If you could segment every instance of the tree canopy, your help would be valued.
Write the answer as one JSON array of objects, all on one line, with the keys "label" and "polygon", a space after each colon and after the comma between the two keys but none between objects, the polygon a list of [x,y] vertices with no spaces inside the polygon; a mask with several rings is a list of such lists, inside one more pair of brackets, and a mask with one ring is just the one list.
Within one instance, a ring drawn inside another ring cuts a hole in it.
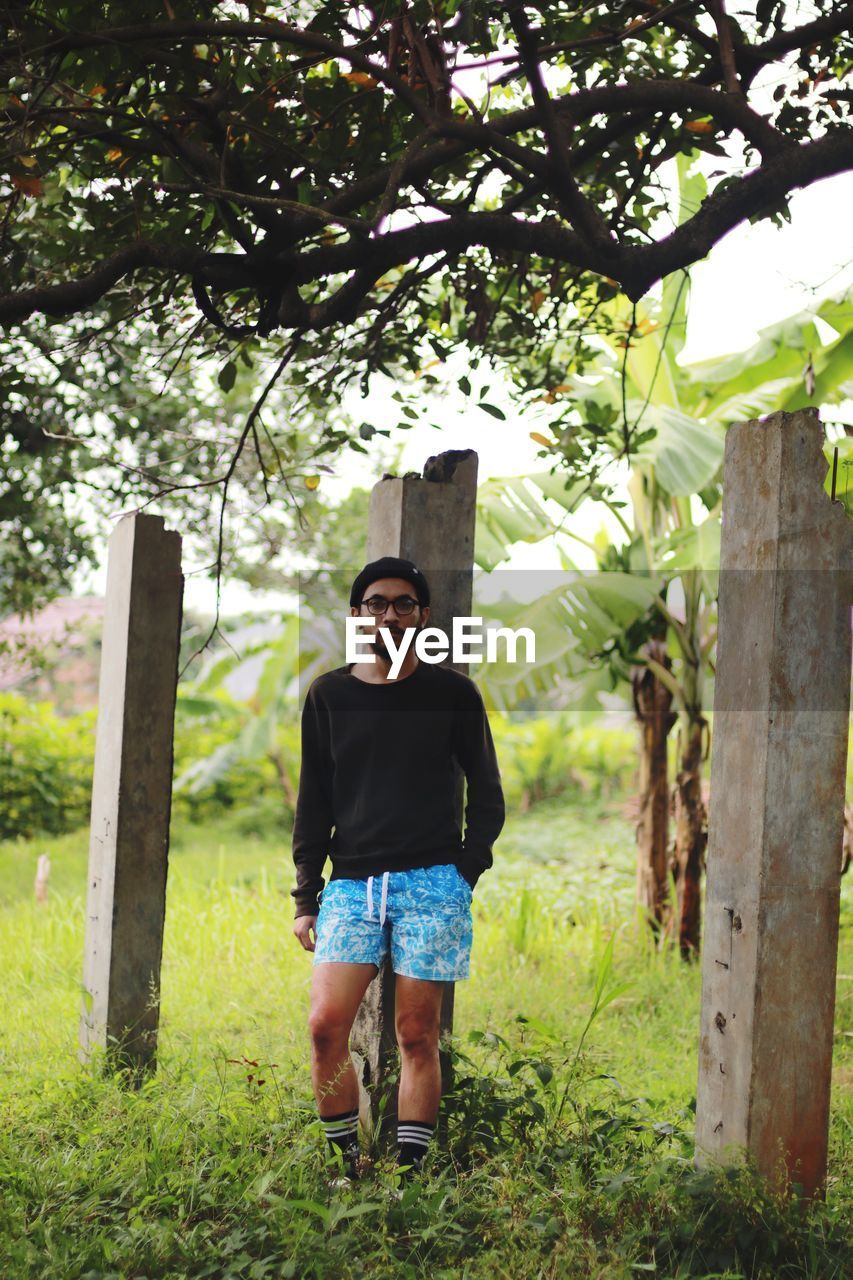
[{"label": "tree canopy", "polygon": [[[466,334],[482,341],[500,302],[517,302],[520,293],[562,298],[589,287],[589,277],[636,300],[661,278],[694,262],[743,220],[780,210],[791,191],[853,166],[848,89],[844,87],[853,49],[853,5],[824,0],[795,4],[764,0],[729,14],[724,0],[624,0],[620,4],[465,0],[414,0],[380,5],[174,0],[58,4],[41,2],[2,6],[9,30],[0,58],[10,88],[0,101],[7,176],[0,191],[4,256],[0,322],[87,312],[107,298],[115,316],[185,308],[191,299],[212,329],[231,338],[285,331],[301,335],[359,324],[358,349],[377,350],[389,321],[434,300],[439,316],[461,307]],[[659,229],[668,198],[658,179],[664,161],[698,147],[731,161],[701,204],[680,225]]]},{"label": "tree canopy", "polygon": [[[292,480],[308,481],[345,444],[362,450],[377,428],[344,420],[337,409],[347,383],[378,371],[395,376],[401,426],[411,425],[422,409],[406,388],[441,385],[436,366],[459,344],[502,364],[522,393],[550,395],[596,354],[587,335],[613,324],[610,303],[620,292],[635,301],[660,279],[677,308],[685,269],[745,219],[784,216],[791,191],[853,166],[848,77],[853,49],[853,4],[767,0],[729,12],[725,0],[621,0],[620,4],[460,0],[402,0],[377,6],[321,2],[137,0],[132,3],[34,1],[0,5],[5,35],[0,43],[0,324],[8,330],[0,376],[0,579],[17,584],[8,602],[20,607],[64,583],[89,546],[74,494],[89,481],[97,502],[128,506],[164,498],[185,503],[190,524],[223,525],[209,498],[244,483],[263,501],[275,486],[292,510]],[[594,478],[600,437],[614,425],[591,419],[571,463]],[[464,376],[458,385],[480,408],[502,420],[503,411]],[[713,157],[700,184],[687,177],[696,152]],[[287,393],[264,392],[288,364]],[[34,557],[47,546],[55,555],[37,574]]]}]

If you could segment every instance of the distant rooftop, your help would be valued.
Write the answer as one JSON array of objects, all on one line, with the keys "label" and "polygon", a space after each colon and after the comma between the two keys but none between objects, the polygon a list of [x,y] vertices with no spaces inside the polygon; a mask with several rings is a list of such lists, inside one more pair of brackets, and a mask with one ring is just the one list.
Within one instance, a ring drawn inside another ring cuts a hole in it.
[{"label": "distant rooftop", "polygon": [[[15,690],[34,698],[54,700],[66,704],[66,710],[82,710],[96,704],[98,673],[97,642],[104,611],[104,601],[101,597],[58,598],[32,616],[12,615],[0,621],[0,691]],[[57,697],[59,687],[67,696]],[[47,660],[44,667],[40,658]]]}]

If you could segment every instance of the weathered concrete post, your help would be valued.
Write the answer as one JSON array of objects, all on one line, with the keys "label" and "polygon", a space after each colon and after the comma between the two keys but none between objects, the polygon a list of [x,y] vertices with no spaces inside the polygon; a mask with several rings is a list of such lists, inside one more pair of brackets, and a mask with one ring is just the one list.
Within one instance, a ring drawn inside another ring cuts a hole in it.
[{"label": "weathered concrete post", "polygon": [[120,1065],[140,1068],[154,1065],[159,1018],[159,990],[164,918],[173,757],[173,731],[183,587],[180,535],[165,530],[163,518],[140,513],[121,520],[110,538],[92,802],[84,970],[84,993],[80,1035],[84,1061],[99,1045]]},{"label": "weathered concrete post", "polygon": [[850,605],[853,579],[853,523],[824,491],[823,431],[815,410],[806,410],[731,426],[726,440],[720,593],[696,1138],[698,1161],[733,1160],[744,1151],[775,1184],[799,1184],[808,1197],[820,1191],[826,1168],[851,659]]},{"label": "weathered concrete post", "polygon": [[[372,560],[388,554],[410,559],[423,569],[431,592],[430,623],[451,634],[453,617],[472,614],[473,562],[478,460],[474,450],[448,451],[427,460],[422,477],[385,478],[374,486],[370,498],[367,559]],[[370,1126],[376,1121],[376,1098],[366,1092],[364,1084],[376,1085],[386,1077],[389,1059],[397,1045],[394,1028],[394,976],[388,961],[368,989],[353,1030],[352,1048],[360,1081],[362,1120]],[[447,983],[442,1006],[442,1031],[452,1030],[454,985]],[[383,1117],[390,1126],[395,1118],[395,1099],[391,1099]],[[458,775],[458,808],[461,821],[463,800],[463,777]],[[443,1075],[448,1083],[448,1063],[443,1059]]]}]

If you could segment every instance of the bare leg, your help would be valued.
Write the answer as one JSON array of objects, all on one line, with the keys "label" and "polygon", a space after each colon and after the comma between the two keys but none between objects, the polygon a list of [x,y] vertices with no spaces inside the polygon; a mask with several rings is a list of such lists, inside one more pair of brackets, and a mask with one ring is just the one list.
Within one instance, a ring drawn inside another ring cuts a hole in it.
[{"label": "bare leg", "polygon": [[376,965],[324,962],[313,966],[309,1025],[312,1043],[312,1083],[321,1116],[333,1116],[357,1109],[359,1104],[358,1082],[349,1052],[349,1036],[358,1008],[370,982],[377,972]]},{"label": "bare leg", "polygon": [[440,1014],[444,983],[396,976],[396,1031],[401,1057],[401,1070],[398,1103],[399,1120],[435,1124],[441,1093],[441,1080],[439,1052]]}]

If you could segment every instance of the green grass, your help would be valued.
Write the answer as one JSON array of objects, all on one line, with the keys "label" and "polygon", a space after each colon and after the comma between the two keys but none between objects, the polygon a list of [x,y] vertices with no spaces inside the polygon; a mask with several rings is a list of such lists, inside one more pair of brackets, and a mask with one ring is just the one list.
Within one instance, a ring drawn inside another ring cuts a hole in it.
[{"label": "green grass", "polygon": [[[842,1176],[853,1155],[853,1108],[843,1086],[850,1074],[848,981],[840,981],[828,1200],[809,1215],[775,1201],[747,1171],[712,1177],[691,1167],[700,973],[671,954],[654,954],[633,915],[633,831],[619,816],[553,803],[512,818],[498,848],[498,866],[477,887],[472,979],[456,988],[456,1090],[445,1102],[447,1138],[423,1184],[395,1201],[381,1173],[348,1192],[329,1192],[308,1080],[305,1020],[311,962],[291,937],[289,840],[252,837],[240,818],[215,830],[176,830],[172,847],[163,971],[159,1069],[140,1092],[80,1067],[76,1058],[84,920],[86,834],[0,847],[0,970],[4,977],[0,1078],[0,1275],[4,1279],[142,1277],[425,1277],[692,1276],[841,1277],[852,1201]],[[31,900],[36,858],[43,851],[53,859],[49,902],[39,907]],[[853,913],[846,889],[840,973],[853,971]],[[582,1040],[599,984],[606,1004]]]}]

